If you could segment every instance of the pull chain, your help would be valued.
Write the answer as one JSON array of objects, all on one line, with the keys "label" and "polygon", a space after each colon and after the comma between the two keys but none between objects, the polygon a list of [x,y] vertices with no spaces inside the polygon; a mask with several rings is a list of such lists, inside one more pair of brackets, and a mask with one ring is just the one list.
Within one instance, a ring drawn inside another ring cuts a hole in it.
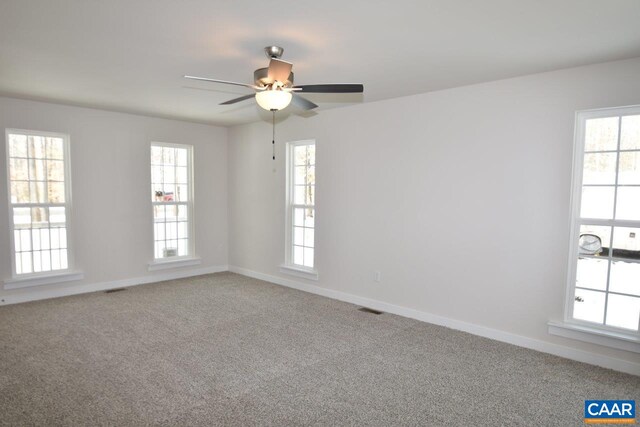
[{"label": "pull chain", "polygon": [[274,161],[275,159],[275,116],[276,110],[274,109],[270,111],[272,111],[272,123],[273,127],[272,144],[272,157]]}]

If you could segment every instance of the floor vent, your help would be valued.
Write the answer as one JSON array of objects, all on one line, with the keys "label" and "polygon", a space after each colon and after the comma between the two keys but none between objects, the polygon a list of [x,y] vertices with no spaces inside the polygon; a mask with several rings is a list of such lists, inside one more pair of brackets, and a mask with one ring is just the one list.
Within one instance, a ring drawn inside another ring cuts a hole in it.
[{"label": "floor vent", "polygon": [[113,293],[127,290],[124,288],[118,288],[116,289],[110,289],[103,292],[106,293]]},{"label": "floor vent", "polygon": [[383,313],[382,311],[375,310],[370,308],[362,307],[358,309],[358,310],[363,312],[372,314],[379,315]]}]

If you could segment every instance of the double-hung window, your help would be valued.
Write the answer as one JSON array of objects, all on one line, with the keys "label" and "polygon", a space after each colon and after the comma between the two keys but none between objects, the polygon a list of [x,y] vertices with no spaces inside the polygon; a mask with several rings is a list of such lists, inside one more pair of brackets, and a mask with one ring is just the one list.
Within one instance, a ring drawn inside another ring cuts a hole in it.
[{"label": "double-hung window", "polygon": [[288,143],[287,162],[287,224],[285,266],[313,272],[315,267],[315,156],[315,140]]},{"label": "double-hung window", "polygon": [[640,338],[639,328],[640,316],[640,107],[623,108],[581,112],[577,116],[573,182],[572,235],[566,320],[606,331],[621,333]]},{"label": "double-hung window", "polygon": [[69,139],[67,135],[51,133],[8,129],[6,132],[9,193],[9,213],[11,229],[11,248],[13,277],[41,276],[51,272],[69,270],[71,262],[68,236],[70,204]]},{"label": "double-hung window", "polygon": [[154,260],[159,261],[164,261],[176,258],[194,257],[193,214],[192,146],[175,144],[153,143],[151,147],[151,197],[153,208],[154,232]]}]

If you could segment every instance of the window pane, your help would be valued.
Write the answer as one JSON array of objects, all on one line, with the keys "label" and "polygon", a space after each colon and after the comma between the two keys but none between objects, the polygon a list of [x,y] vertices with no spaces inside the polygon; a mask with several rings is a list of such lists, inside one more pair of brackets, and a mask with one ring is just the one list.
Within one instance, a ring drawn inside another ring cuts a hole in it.
[{"label": "window pane", "polygon": [[13,208],[13,220],[15,228],[22,228],[25,226],[30,226],[31,220],[31,212],[30,208]]},{"label": "window pane", "polygon": [[294,246],[294,252],[293,263],[299,265],[304,265],[303,252],[303,247],[299,246]]},{"label": "window pane", "polygon": [[164,221],[165,217],[165,207],[163,206],[154,206],[154,219],[157,221]]},{"label": "window pane", "polygon": [[609,290],[615,292],[630,294],[640,296],[640,263],[635,263],[619,261],[613,261],[611,269],[611,273]]},{"label": "window pane", "polygon": [[618,184],[640,184],[640,151],[633,152],[620,152]]},{"label": "window pane", "polygon": [[174,165],[175,163],[175,149],[171,147],[163,147],[163,163],[166,165]]},{"label": "window pane", "polygon": [[50,181],[64,181],[64,162],[55,160],[47,160],[47,179]]},{"label": "window pane", "polygon": [[305,191],[307,187],[305,186],[294,186],[294,204],[305,204],[305,195],[306,197]]},{"label": "window pane", "polygon": [[314,211],[313,207],[308,209],[304,209],[304,226],[307,227],[313,228],[314,226]]},{"label": "window pane", "polygon": [[613,244],[613,253],[614,257],[633,259],[637,259],[640,260],[640,228],[624,227],[614,227]]},{"label": "window pane", "polygon": [[62,248],[67,248],[67,236],[66,231],[67,231],[65,227],[60,227],[58,228],[59,232],[60,246]]},{"label": "window pane", "polygon": [[294,148],[294,165],[298,166],[299,165],[307,165],[308,161],[307,154],[307,146],[297,146],[295,147]]},{"label": "window pane", "polygon": [[315,166],[309,166],[307,169],[307,184],[311,185],[315,185]]},{"label": "window pane", "polygon": [[29,159],[28,164],[29,162],[29,179],[32,181],[45,181],[45,160]]},{"label": "window pane", "polygon": [[45,250],[49,250],[50,248],[50,230],[48,229],[41,229],[40,231],[39,229],[40,235],[40,244],[42,249]]},{"label": "window pane", "polygon": [[306,267],[313,268],[314,264],[314,249],[312,248],[306,248],[305,246],[304,251],[304,266]]},{"label": "window pane", "polygon": [[181,239],[179,240],[178,241],[178,256],[187,256],[188,254],[188,240],[186,239]]},{"label": "window pane", "polygon": [[188,209],[187,205],[178,205],[178,219],[182,221],[187,221],[188,219]]},{"label": "window pane", "polygon": [[314,229],[306,228],[304,230],[304,246],[309,247],[314,247]]},{"label": "window pane", "polygon": [[46,203],[48,195],[46,190],[46,186],[44,182],[35,182],[32,181],[29,183],[30,187],[30,203]]},{"label": "window pane", "polygon": [[293,169],[295,169],[294,176],[294,185],[305,185],[306,183],[306,172],[307,170],[306,166],[297,166]]},{"label": "window pane", "polygon": [[11,203],[30,203],[30,187],[28,181],[12,181],[11,184]]},{"label": "window pane", "polygon": [[581,218],[609,219],[613,218],[614,191],[614,186],[608,187],[583,187],[582,191],[581,210]]},{"label": "window pane", "polygon": [[178,201],[185,202],[189,200],[189,196],[188,187],[186,184],[179,184],[177,185],[176,186],[176,192],[174,196],[175,200]]},{"label": "window pane", "polygon": [[610,117],[606,118],[590,119],[586,121],[585,138],[585,151],[596,151],[617,150],[618,129],[618,117]]},{"label": "window pane", "polygon": [[53,225],[54,224],[60,225],[65,223],[66,221],[65,208],[63,207],[52,207],[50,208],[49,209],[50,217],[50,221]]},{"label": "window pane", "polygon": [[63,182],[49,182],[48,185],[48,199],[49,203],[65,203],[65,188]]},{"label": "window pane", "polygon": [[311,185],[306,187],[305,192],[305,204],[310,205],[314,205],[315,203],[315,186]]},{"label": "window pane", "polygon": [[176,182],[178,183],[185,184],[188,182],[187,177],[187,168],[185,167],[177,167],[176,170]]},{"label": "window pane", "polygon": [[600,292],[581,289],[576,289],[575,295],[573,315],[575,319],[583,320],[602,324],[604,315],[605,296],[605,292]]},{"label": "window pane", "polygon": [[56,159],[63,160],[64,158],[63,139],[59,138],[46,138],[46,157],[50,159]]},{"label": "window pane", "polygon": [[583,184],[606,184],[615,185],[615,178],[617,157],[617,153],[590,153],[584,155],[583,176]]},{"label": "window pane", "polygon": [[173,222],[168,222],[166,227],[167,239],[177,239],[177,223]]},{"label": "window pane", "polygon": [[153,185],[154,184],[161,184],[163,181],[163,169],[165,169],[161,166],[152,166],[151,169],[152,177],[151,177]]},{"label": "window pane", "polygon": [[188,150],[186,149],[177,149],[176,152],[176,164],[179,166],[186,166],[188,165],[187,160],[188,162]]},{"label": "window pane", "polygon": [[640,312],[640,298],[611,294],[610,294],[608,298],[607,316],[606,323],[607,325],[637,331]]},{"label": "window pane", "polygon": [[51,251],[49,250],[45,250],[41,252],[41,256],[42,270],[45,271],[50,271],[51,269]]},{"label": "window pane", "polygon": [[31,135],[27,137],[28,153],[29,157],[34,158],[41,159],[46,157],[45,144],[45,138],[40,136],[31,136]]},{"label": "window pane", "polygon": [[577,263],[576,282],[577,287],[601,290],[606,290],[608,269],[608,259],[598,259],[580,258]]},{"label": "window pane", "polygon": [[640,220],[640,187],[619,187],[618,190],[616,205],[616,219],[627,220]]},{"label": "window pane", "polygon": [[315,165],[315,157],[316,149],[315,145],[311,144],[313,145],[308,145],[307,148],[308,161],[310,165]]},{"label": "window pane", "polygon": [[12,157],[21,157],[26,158],[28,153],[27,146],[27,139],[25,135],[9,134],[9,155]]},{"label": "window pane", "polygon": [[20,230],[21,249],[23,252],[27,252],[32,250],[31,243],[32,239],[31,238],[31,230],[29,229],[22,229],[24,230]]},{"label": "window pane", "polygon": [[163,182],[172,184],[175,183],[175,167],[173,166],[164,166],[163,169]]},{"label": "window pane", "polygon": [[294,211],[294,226],[304,226],[305,209],[301,208],[295,208]]},{"label": "window pane", "polygon": [[640,149],[640,115],[633,116],[628,116],[622,117],[621,122],[621,134],[620,149],[624,150],[627,149]]},{"label": "window pane", "polygon": [[188,223],[183,221],[178,223],[178,237],[182,239],[190,237],[189,236],[188,227]]},{"label": "window pane", "polygon": [[294,237],[293,241],[295,246],[296,245],[303,246],[304,242],[304,228],[300,227],[294,227]]},{"label": "window pane", "polygon": [[66,249],[62,249],[61,251],[60,249],[60,268],[63,269],[67,269],[68,267],[67,251]]},{"label": "window pane", "polygon": [[10,158],[10,172],[9,176],[11,181],[21,180],[25,181],[29,179],[28,168],[28,163],[26,159],[16,159]]},{"label": "window pane", "polygon": [[32,227],[35,228],[48,227],[49,223],[48,212],[47,208],[36,207],[38,208],[31,208],[31,213]]},{"label": "window pane", "polygon": [[20,254],[16,254],[16,257],[20,256],[21,260],[21,273],[27,274],[32,272],[32,264],[31,253],[29,252],[24,252]]}]

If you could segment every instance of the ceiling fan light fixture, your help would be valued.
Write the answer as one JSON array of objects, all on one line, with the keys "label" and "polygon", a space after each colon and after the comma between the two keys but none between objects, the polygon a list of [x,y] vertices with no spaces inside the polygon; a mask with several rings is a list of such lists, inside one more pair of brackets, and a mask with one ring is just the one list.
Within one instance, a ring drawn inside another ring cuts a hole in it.
[{"label": "ceiling fan light fixture", "polygon": [[277,90],[267,90],[261,91],[256,93],[255,97],[256,101],[260,107],[268,111],[276,110],[281,110],[285,108],[290,104],[292,99],[292,95],[289,91]]}]

